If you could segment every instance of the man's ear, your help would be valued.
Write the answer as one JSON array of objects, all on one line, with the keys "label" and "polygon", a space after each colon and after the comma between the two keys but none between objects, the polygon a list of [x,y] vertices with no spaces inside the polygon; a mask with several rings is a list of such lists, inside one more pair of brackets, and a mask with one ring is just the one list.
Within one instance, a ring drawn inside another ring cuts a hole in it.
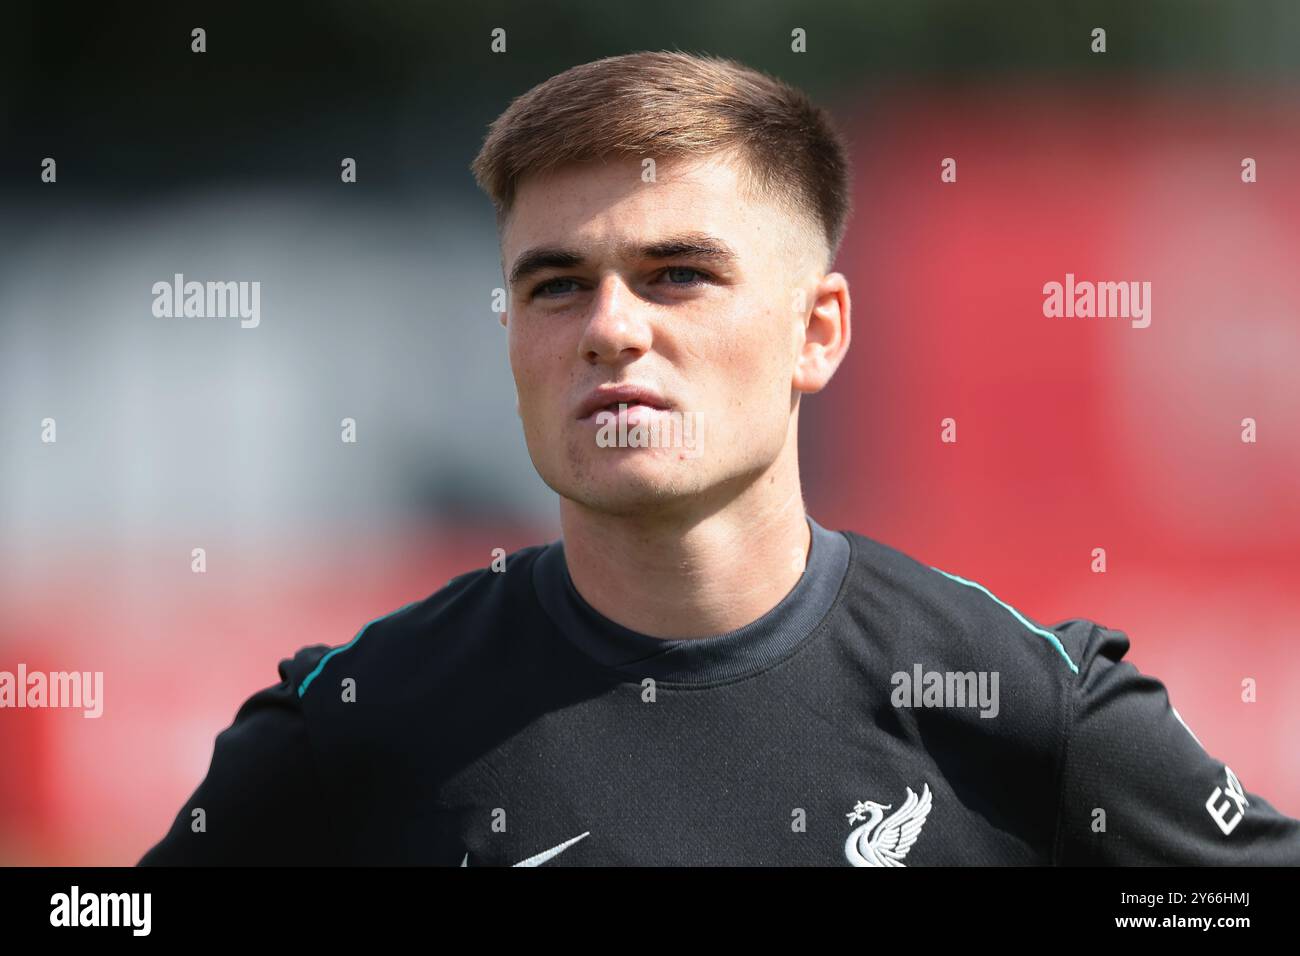
[{"label": "man's ear", "polygon": [[833,272],[820,277],[812,291],[803,338],[796,359],[792,387],[799,392],[816,393],[826,386],[844,358],[851,341],[851,303],[847,279],[841,273]]}]

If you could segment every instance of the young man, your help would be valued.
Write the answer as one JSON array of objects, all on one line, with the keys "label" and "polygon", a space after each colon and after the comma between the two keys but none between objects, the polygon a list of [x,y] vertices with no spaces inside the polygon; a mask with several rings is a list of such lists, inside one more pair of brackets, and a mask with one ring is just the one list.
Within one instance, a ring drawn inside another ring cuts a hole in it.
[{"label": "young man", "polygon": [[521,550],[367,626],[344,647],[310,646],[280,664],[281,683],[250,698],[218,739],[209,775],[143,863],[420,863],[450,865],[871,865],[1154,863],[1300,863],[1300,823],[1280,814],[1201,747],[1170,704],[1163,685],[1122,661],[1128,638],[1084,619],[1038,625],[973,581],[929,567],[857,533],[827,531],[804,512],[796,451],[800,398],[826,386],[850,346],[850,297],[845,277],[830,270],[849,212],[847,154],[825,114],[794,89],[729,61],[675,53],[639,53],[580,65],[528,91],[493,124],[473,171],[497,207],[509,307],[502,316],[527,448],[541,477],[559,495],[562,540]]}]

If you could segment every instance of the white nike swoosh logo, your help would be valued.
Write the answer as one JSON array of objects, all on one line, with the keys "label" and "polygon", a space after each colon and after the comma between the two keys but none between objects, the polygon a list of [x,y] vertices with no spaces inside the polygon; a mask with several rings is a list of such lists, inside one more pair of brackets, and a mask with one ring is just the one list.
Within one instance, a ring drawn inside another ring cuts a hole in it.
[{"label": "white nike swoosh logo", "polygon": [[[515,864],[514,867],[536,867],[548,861],[575,843],[589,835],[589,830],[556,846]],[[466,853],[461,865],[466,868],[468,864],[468,853]]]}]

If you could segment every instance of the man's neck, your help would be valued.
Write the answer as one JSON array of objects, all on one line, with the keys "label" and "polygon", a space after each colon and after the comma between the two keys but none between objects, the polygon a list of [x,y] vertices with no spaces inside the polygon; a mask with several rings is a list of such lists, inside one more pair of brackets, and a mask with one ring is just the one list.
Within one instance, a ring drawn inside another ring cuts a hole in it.
[{"label": "man's neck", "polygon": [[800,579],[812,537],[800,491],[797,469],[784,481],[766,474],[724,507],[703,515],[666,521],[640,516],[629,517],[599,513],[562,498],[561,519],[565,557],[575,587],[588,604],[612,621],[640,633],[662,638],[701,637],[729,632],[749,624],[775,607]]}]

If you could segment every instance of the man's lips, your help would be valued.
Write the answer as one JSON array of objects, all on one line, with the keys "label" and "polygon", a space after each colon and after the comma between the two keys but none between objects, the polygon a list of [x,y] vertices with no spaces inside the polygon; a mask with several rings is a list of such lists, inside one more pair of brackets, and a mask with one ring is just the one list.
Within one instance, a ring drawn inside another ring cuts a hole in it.
[{"label": "man's lips", "polygon": [[661,411],[671,408],[671,403],[656,391],[647,387],[632,385],[601,386],[589,394],[579,406],[576,415],[577,419],[584,420],[604,410],[618,412],[621,405],[627,405],[629,411],[638,406]]}]

